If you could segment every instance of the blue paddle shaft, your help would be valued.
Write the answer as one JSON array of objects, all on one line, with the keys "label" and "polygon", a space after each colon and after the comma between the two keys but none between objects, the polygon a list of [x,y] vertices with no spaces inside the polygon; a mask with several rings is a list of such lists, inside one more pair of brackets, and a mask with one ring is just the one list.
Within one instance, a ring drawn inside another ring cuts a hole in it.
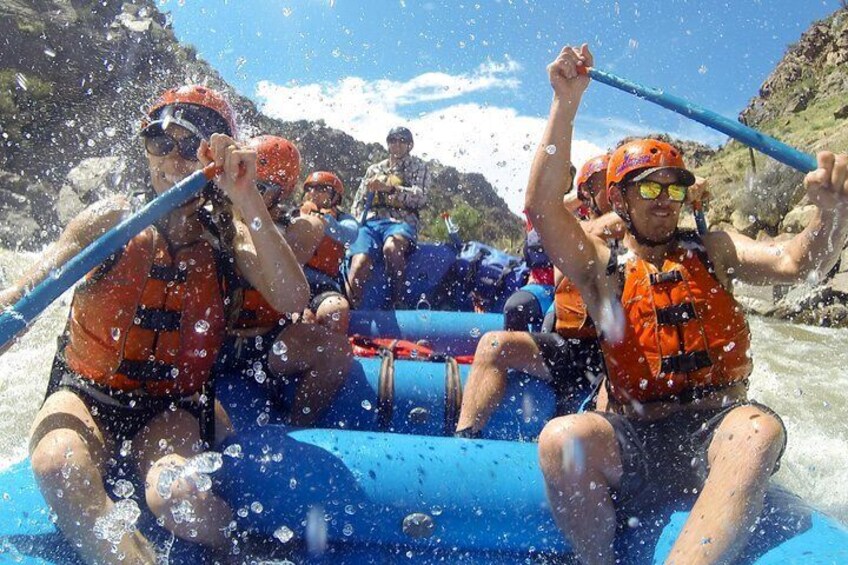
[{"label": "blue paddle shaft", "polygon": [[815,158],[754,129],[709,110],[691,102],[658,89],[645,87],[601,70],[589,67],[588,74],[592,79],[637,96],[680,114],[721,132],[799,171],[806,173],[818,168]]},{"label": "blue paddle shaft", "polygon": [[121,222],[105,233],[27,293],[12,307],[0,316],[0,347],[4,346],[22,330],[57,298],[86,274],[125,245],[134,237],[144,229],[193,197],[208,183],[207,173],[211,174],[211,169],[198,171],[178,183],[171,189],[155,198],[136,213]]}]

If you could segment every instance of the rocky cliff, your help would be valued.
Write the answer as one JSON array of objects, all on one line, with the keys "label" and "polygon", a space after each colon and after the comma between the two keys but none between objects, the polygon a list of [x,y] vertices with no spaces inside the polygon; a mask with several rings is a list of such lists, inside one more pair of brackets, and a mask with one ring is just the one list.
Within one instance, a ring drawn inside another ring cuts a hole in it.
[{"label": "rocky cliff", "polygon": [[[365,144],[320,123],[298,122],[284,123],[260,114],[250,100],[238,94],[189,46],[179,44],[171,30],[168,15],[159,12],[153,1],[105,2],[74,0],[0,0],[0,176],[0,245],[15,248],[36,248],[55,238],[65,222],[83,206],[110,192],[131,190],[146,184],[143,155],[136,136],[139,121],[152,98],[166,87],[189,83],[204,83],[226,92],[234,103],[247,132],[283,135],[296,142],[304,158],[304,173],[318,167],[336,171],[348,187],[355,188],[369,163],[385,157],[385,149],[377,144]],[[434,180],[431,206],[424,218],[424,235],[439,229],[441,212],[460,208],[487,220],[478,224],[477,232],[463,235],[508,243],[521,239],[521,224],[482,175],[460,173],[453,168],[433,162]]]},{"label": "rocky cliff", "polygon": [[[842,8],[827,18],[812,25],[795,44],[789,46],[784,56],[740,115],[740,120],[809,153],[824,149],[839,152],[848,152],[848,9]],[[730,142],[702,162],[696,171],[711,180],[713,197],[708,217],[712,225],[741,232],[758,239],[785,238],[804,229],[814,210],[804,198],[803,175],[749,150],[737,142]],[[848,326],[848,251],[844,251],[840,265],[823,284],[817,281],[791,290],[781,287],[752,299],[758,311],[809,323]]]}]

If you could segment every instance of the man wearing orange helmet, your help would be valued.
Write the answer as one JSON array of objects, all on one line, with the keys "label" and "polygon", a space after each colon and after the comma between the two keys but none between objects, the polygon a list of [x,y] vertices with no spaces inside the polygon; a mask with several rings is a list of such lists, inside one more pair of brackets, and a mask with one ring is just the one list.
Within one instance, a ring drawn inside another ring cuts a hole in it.
[{"label": "man wearing orange helmet", "polygon": [[412,132],[404,127],[395,127],[387,134],[388,158],[369,167],[354,197],[353,204],[353,214],[363,222],[357,238],[350,249],[351,263],[348,278],[348,295],[354,308],[359,307],[364,291],[364,285],[370,277],[372,266],[372,254],[382,253],[391,290],[389,294],[394,306],[403,301],[403,282],[407,256],[414,248],[417,238],[420,211],[426,204],[430,181],[428,167],[422,160],[409,154],[414,146]]},{"label": "man wearing orange helmet", "polygon": [[[233,294],[238,313],[231,322],[229,332],[231,337],[222,353],[219,369],[240,372],[270,386],[277,395],[277,409],[284,409],[291,425],[310,426],[321,415],[343,383],[352,362],[351,348],[344,333],[335,333],[325,326],[295,321],[291,315],[295,311],[282,311],[273,307],[264,296],[238,273],[238,290]],[[248,144],[257,150],[257,182],[278,228],[283,233],[301,265],[312,259],[324,233],[324,222],[316,217],[293,219],[282,203],[293,193],[300,171],[300,155],[293,143],[281,137],[266,135],[252,139]]]},{"label": "man wearing orange helmet", "polygon": [[325,171],[317,171],[309,174],[304,182],[304,194],[300,212],[300,216],[310,216],[319,218],[325,225],[324,235],[304,269],[311,290],[310,312],[318,323],[325,326],[335,332],[346,336],[349,324],[350,307],[347,299],[343,295],[340,268],[347,250],[358,236],[359,225],[354,217],[341,211],[340,205],[344,195],[344,184],[335,174]]},{"label": "man wearing orange helmet", "polygon": [[682,206],[695,179],[675,147],[657,140],[635,140],[614,150],[606,173],[609,197],[628,228],[623,240],[612,244],[586,233],[561,205],[570,160],[572,129],[579,102],[590,80],[579,69],[594,64],[587,45],[579,48],[565,47],[547,70],[554,94],[547,126],[531,170],[525,205],[553,261],[576,286],[598,327],[607,373],[607,410],[552,419],[539,438],[539,454],[550,503],[558,524],[583,563],[612,563],[617,507],[634,497],[688,489],[700,493],[668,560],[677,563],[731,562],[745,543],[762,507],[765,490],[785,445],[785,430],[779,417],[767,407],[747,399],[747,380],[751,370],[748,329],[742,310],[729,291],[733,279],[759,284],[802,280],[810,273],[825,272],[833,265],[848,233],[848,155],[818,154],[819,169],[805,176],[806,195],[819,209],[807,228],[793,239],[777,243],[758,242],[738,234],[711,232],[702,237],[677,230]]},{"label": "man wearing orange helmet", "polygon": [[[198,217],[205,198],[194,198],[136,236],[118,253],[91,272],[75,290],[66,331],[61,338],[46,397],[31,429],[30,453],[33,470],[44,497],[55,513],[58,526],[85,563],[106,563],[122,556],[125,563],[154,563],[153,546],[130,524],[120,540],[111,536],[115,521],[139,511],[133,499],[114,502],[104,487],[103,474],[115,465],[133,464],[123,471],[139,475],[145,487],[141,495],[162,524],[179,537],[220,548],[225,547],[232,516],[227,504],[201,485],[193,459],[204,445],[209,450],[229,432],[229,420],[222,406],[206,404],[211,369],[224,338],[228,304],[225,270],[231,257],[277,309],[301,309],[307,298],[305,281],[293,254],[272,223],[255,184],[255,153],[236,144],[234,113],[222,95],[204,86],[189,86],[166,91],[148,111],[141,134],[146,152],[153,191],[160,195],[177,182],[212,161],[224,170],[215,180],[214,190],[224,192],[240,215],[261,220],[249,227],[236,221],[232,246],[211,235]],[[71,221],[57,242],[46,250],[40,262],[0,295],[0,305],[12,304],[130,212],[128,199],[116,195],[87,208]],[[190,522],[174,518],[188,504],[196,518]],[[206,433],[200,427],[198,413],[208,416]]]}]

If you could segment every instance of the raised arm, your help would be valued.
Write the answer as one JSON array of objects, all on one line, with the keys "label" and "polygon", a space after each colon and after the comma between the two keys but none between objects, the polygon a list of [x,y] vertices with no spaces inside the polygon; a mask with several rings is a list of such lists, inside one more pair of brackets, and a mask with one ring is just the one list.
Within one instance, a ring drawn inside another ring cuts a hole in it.
[{"label": "raised arm", "polygon": [[280,312],[298,312],[303,310],[308,302],[309,292],[307,283],[296,257],[274,223],[256,186],[256,151],[252,149],[242,149],[229,137],[216,133],[210,140],[211,155],[216,164],[223,167],[223,173],[216,178],[216,183],[233,201],[238,216],[244,219],[246,226],[236,218],[237,237],[235,243],[235,257],[239,270],[252,286],[258,289],[273,308]]},{"label": "raised arm", "polygon": [[597,281],[602,275],[609,253],[604,241],[585,233],[579,222],[563,203],[564,194],[573,181],[571,170],[571,147],[573,124],[582,95],[588,85],[588,77],[577,73],[578,64],[590,67],[594,60],[586,44],[579,48],[564,47],[554,62],[547,68],[554,95],[546,128],[532,164],[525,205],[529,219],[539,232],[545,250],[554,265],[566,276],[574,282],[584,295],[592,288],[591,294],[596,296]]},{"label": "raised arm", "polygon": [[719,276],[726,276],[753,284],[789,283],[807,280],[816,273],[820,276],[828,272],[836,262],[848,236],[848,155],[835,155],[829,152],[820,152],[818,156],[819,168],[806,176],[804,182],[810,202],[817,206],[816,213],[807,228],[787,242],[760,242],[739,234],[720,232],[711,233],[704,239],[715,262]]}]

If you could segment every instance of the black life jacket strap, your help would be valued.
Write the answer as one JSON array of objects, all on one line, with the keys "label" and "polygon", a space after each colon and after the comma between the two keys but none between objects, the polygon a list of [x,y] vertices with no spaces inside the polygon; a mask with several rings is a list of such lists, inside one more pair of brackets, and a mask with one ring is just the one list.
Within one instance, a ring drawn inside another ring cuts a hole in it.
[{"label": "black life jacket strap", "polygon": [[661,364],[661,371],[666,374],[675,373],[690,373],[711,366],[712,362],[707,351],[702,350],[693,352],[680,354],[672,356],[663,357]]},{"label": "black life jacket strap", "polygon": [[147,381],[165,382],[166,381],[174,381],[177,377],[173,366],[168,364],[157,361],[144,361],[124,359],[119,365],[116,372],[136,381],[142,382]]},{"label": "black life jacket strap", "polygon": [[693,303],[689,302],[657,309],[657,323],[661,325],[679,325],[688,322],[697,318],[697,314],[694,307]]}]

